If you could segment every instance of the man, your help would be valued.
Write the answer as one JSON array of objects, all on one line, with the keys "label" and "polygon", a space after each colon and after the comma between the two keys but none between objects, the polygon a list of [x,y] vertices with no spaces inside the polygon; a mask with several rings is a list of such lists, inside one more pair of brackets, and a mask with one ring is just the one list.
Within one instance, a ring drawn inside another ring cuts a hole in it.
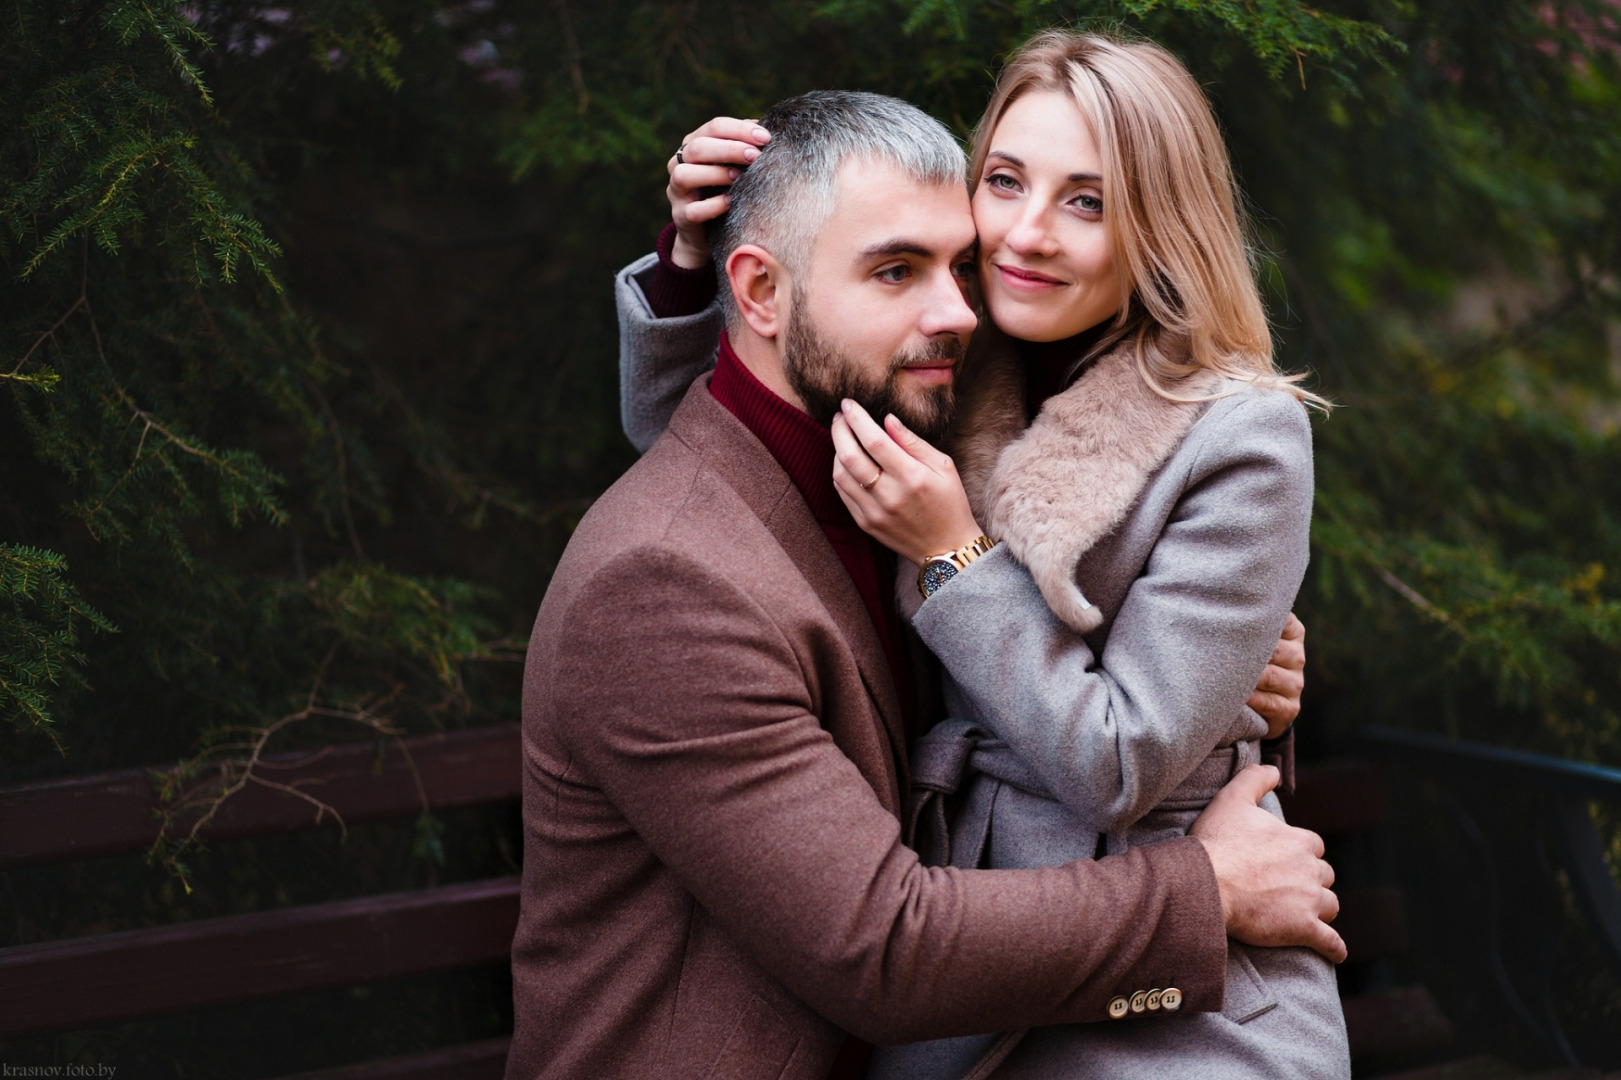
[{"label": "man", "polygon": [[889,1042],[1106,1018],[1109,1001],[1138,990],[1177,988],[1184,1010],[1220,1007],[1228,933],[1255,944],[1307,944],[1341,955],[1320,842],[1254,806],[1276,775],[1255,767],[1217,798],[1192,836],[1104,859],[1039,870],[975,871],[923,867],[900,835],[907,800],[905,652],[882,586],[888,563],[837,514],[826,413],[845,394],[882,402],[920,429],[944,406],[954,364],[976,322],[961,290],[974,245],[960,150],[941,126],[907,104],[869,94],[814,94],[782,103],[763,119],[775,138],[737,185],[717,246],[729,327],[714,375],[693,385],[658,442],[582,519],[544,599],[529,650],[524,700],[524,906],[512,958],[517,1019],[508,1077],[822,1077],[853,1064],[858,1041]]}]

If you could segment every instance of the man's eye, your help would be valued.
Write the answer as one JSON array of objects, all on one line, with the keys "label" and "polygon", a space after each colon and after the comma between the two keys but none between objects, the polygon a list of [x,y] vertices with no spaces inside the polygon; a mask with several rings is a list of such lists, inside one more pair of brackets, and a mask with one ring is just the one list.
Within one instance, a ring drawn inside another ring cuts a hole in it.
[{"label": "man's eye", "polygon": [[968,280],[972,279],[975,273],[975,264],[972,260],[959,263],[953,269],[954,274],[959,278],[964,280]]},{"label": "man's eye", "polygon": [[897,284],[905,281],[910,274],[910,268],[902,263],[879,270],[876,275],[880,280]]}]

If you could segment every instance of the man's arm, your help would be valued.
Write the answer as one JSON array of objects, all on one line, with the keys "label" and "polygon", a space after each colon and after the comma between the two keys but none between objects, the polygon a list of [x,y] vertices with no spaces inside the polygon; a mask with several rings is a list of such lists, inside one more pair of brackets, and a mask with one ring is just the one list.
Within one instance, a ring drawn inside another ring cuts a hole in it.
[{"label": "man's arm", "polygon": [[581,586],[566,610],[553,613],[557,645],[549,705],[580,778],[600,787],[662,862],[757,962],[826,1017],[866,1039],[891,1042],[1043,1024],[1105,1019],[1107,1001],[1123,992],[1174,985],[1183,990],[1189,1010],[1212,1010],[1221,1004],[1226,950],[1220,888],[1200,840],[1185,838],[1106,859],[1037,870],[979,871],[927,868],[900,841],[899,823],[817,719],[805,646],[781,632],[768,612],[712,568],[685,554],[659,549],[623,554]]}]

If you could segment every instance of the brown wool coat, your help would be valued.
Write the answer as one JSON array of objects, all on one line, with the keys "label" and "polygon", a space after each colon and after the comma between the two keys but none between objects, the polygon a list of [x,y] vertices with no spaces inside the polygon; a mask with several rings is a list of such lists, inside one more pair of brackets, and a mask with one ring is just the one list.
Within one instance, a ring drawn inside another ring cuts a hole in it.
[{"label": "brown wool coat", "polygon": [[924,867],[900,839],[906,774],[901,717],[878,638],[847,575],[789,478],[749,430],[715,402],[700,379],[656,444],[584,517],[559,565],[538,616],[526,666],[524,704],[524,869],[522,913],[513,951],[516,1027],[507,1078],[783,1078],[821,1080],[846,1031],[879,1043],[1101,1018],[1114,995],[1148,985],[1182,987],[1188,1011],[1220,1009],[1227,952],[1214,879],[1200,844],[1184,838],[1103,860],[1008,872]]}]

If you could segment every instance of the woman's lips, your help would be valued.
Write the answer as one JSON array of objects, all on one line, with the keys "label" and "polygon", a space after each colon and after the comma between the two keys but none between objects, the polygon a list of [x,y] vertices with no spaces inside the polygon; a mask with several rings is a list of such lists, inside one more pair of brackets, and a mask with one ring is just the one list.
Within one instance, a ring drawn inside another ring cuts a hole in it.
[{"label": "woman's lips", "polygon": [[1011,288],[1023,291],[1045,291],[1061,286],[1064,282],[1032,270],[1000,264],[993,264],[1003,284]]}]

